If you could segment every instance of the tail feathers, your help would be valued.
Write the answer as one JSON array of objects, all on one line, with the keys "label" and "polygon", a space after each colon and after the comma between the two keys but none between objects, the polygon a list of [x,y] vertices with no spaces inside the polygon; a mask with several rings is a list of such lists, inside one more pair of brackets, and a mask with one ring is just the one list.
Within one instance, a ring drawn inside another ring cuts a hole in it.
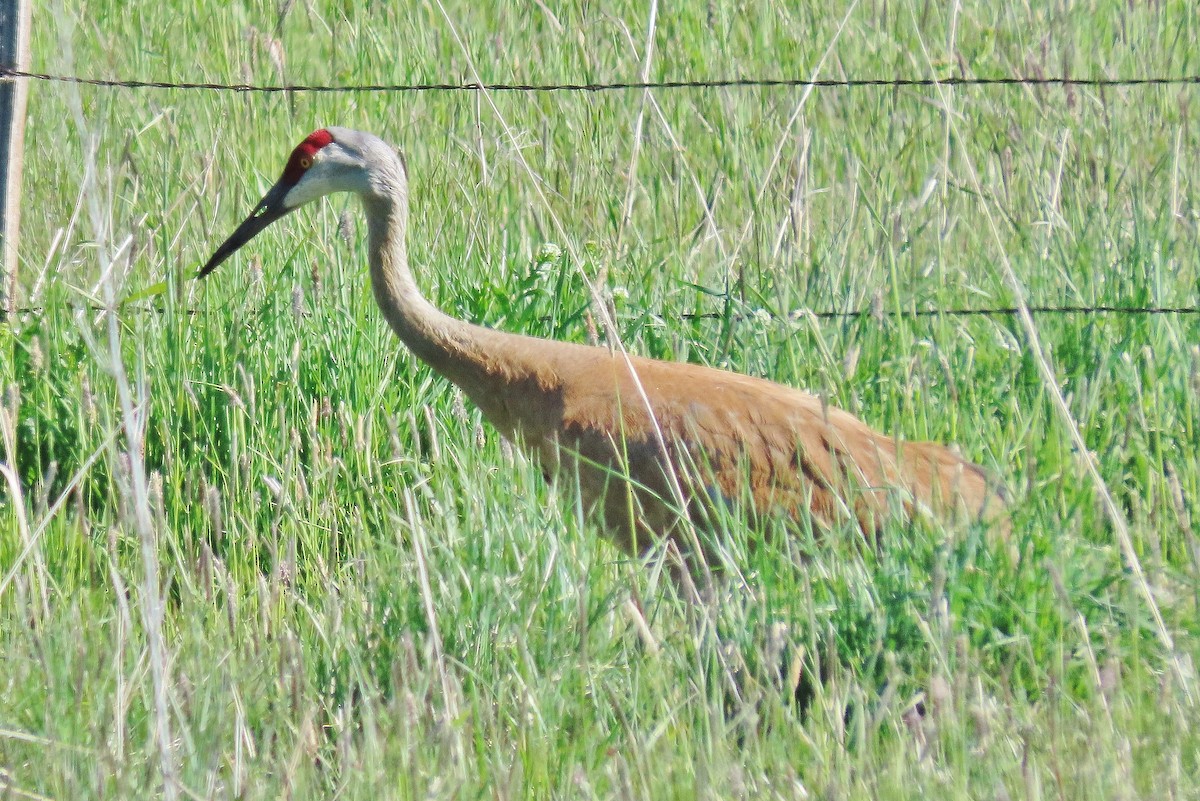
[{"label": "tail feathers", "polygon": [[908,489],[917,503],[927,507],[937,518],[997,524],[1007,527],[1007,512],[1008,494],[1001,482],[982,467],[964,458],[951,448],[935,442],[907,442],[900,445],[897,455],[898,467],[907,480]]}]

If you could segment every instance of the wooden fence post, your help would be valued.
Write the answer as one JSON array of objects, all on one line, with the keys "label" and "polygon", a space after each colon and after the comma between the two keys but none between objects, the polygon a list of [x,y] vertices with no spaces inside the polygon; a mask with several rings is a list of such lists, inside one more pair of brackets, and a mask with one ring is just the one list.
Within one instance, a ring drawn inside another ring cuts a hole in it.
[{"label": "wooden fence post", "polygon": [[[3,250],[0,260],[0,320],[16,308],[16,299],[20,206],[27,85],[28,79],[0,78],[0,240]],[[0,67],[27,71],[29,64],[29,35],[31,12],[29,0],[0,0]]]}]

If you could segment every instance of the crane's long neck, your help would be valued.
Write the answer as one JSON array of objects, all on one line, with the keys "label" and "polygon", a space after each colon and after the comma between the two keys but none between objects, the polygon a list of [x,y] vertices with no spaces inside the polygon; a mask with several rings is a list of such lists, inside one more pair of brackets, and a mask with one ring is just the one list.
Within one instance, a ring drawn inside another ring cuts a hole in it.
[{"label": "crane's long neck", "polygon": [[408,264],[406,243],[407,201],[403,183],[397,183],[387,191],[362,196],[368,219],[371,283],[376,300],[388,323],[415,355],[460,387],[477,403],[493,389],[497,349],[503,349],[503,340],[512,336],[463,322],[441,312],[420,293]]}]

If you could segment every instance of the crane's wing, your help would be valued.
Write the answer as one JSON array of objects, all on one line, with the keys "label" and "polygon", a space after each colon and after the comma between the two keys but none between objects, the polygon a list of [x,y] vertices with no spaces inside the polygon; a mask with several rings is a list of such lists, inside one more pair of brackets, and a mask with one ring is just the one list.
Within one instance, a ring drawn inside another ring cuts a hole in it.
[{"label": "crane's wing", "polygon": [[576,441],[597,458],[612,441],[620,441],[615,456],[628,460],[630,474],[653,487],[664,484],[642,466],[663,467],[656,426],[678,473],[693,495],[752,505],[759,512],[809,513],[823,526],[853,517],[866,531],[874,531],[886,515],[927,513],[940,519],[992,520],[1004,513],[1000,487],[982,468],[937,442],[903,442],[875,431],[855,417],[804,392],[743,375],[692,365],[637,359],[632,362],[655,414],[649,416],[643,399],[623,365],[617,364],[613,384],[593,380],[588,391],[576,394],[565,412],[576,425]]}]

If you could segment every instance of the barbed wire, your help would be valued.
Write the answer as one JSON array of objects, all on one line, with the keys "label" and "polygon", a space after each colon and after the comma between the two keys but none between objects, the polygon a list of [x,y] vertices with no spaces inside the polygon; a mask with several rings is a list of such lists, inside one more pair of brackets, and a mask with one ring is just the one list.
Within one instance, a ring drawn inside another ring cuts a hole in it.
[{"label": "barbed wire", "polygon": [[[902,318],[947,317],[1012,317],[1021,313],[1020,307],[902,309],[898,310],[873,307],[842,311],[815,311],[801,308],[781,318],[795,321],[810,317],[818,319]],[[1029,312],[1036,315],[1084,316],[1107,315],[1142,316],[1167,315],[1200,315],[1200,306],[1144,306],[1130,307],[1107,305],[1088,306],[1076,305],[1056,306],[1040,305],[1026,307]],[[781,319],[780,315],[764,310],[760,312],[738,312],[730,315],[723,312],[696,312],[679,315],[684,319],[723,319],[728,315],[737,319],[752,318],[763,313],[773,320]]]},{"label": "barbed wire", "polygon": [[[762,315],[773,321],[785,320],[795,322],[807,318],[826,319],[862,319],[956,317],[1013,317],[1020,313],[1020,307],[951,308],[905,309],[898,310],[869,307],[846,311],[798,309],[782,316],[766,310],[751,312],[687,312],[680,314],[663,315],[685,320],[722,319],[728,318],[738,321],[757,318]],[[1114,315],[1121,316],[1187,316],[1200,315],[1200,306],[1127,306],[1104,305],[1091,306],[1077,305],[1037,305],[1027,307],[1030,313],[1036,315],[1080,316]],[[116,311],[119,315],[129,312],[144,313],[155,312],[162,313],[165,309],[155,306],[117,306],[114,310],[94,303],[83,307],[65,306],[69,311],[82,307],[94,312]],[[39,306],[14,308],[9,315],[42,316],[51,309]],[[195,309],[185,309],[185,313],[192,316],[201,313]],[[0,309],[0,321],[6,315]]]},{"label": "barbed wire", "polygon": [[1023,86],[1122,87],[1200,85],[1200,75],[1114,78],[1093,78],[1018,76],[983,77],[823,79],[793,79],[743,78],[644,82],[640,81],[599,83],[438,83],[342,85],[296,84],[263,85],[246,83],[180,82],[94,78],[25,71],[0,67],[0,81],[16,78],[110,88],[221,91],[239,93],[337,93],[463,91],[520,92],[595,92],[639,90],[775,88],[954,87]]},{"label": "barbed wire", "polygon": [[[775,88],[953,87],[1020,86],[1133,87],[1147,86],[1200,85],[1200,75],[1113,78],[1033,77],[1028,76],[862,79],[768,79],[742,78],[682,81],[587,83],[450,83],[319,85],[292,84],[280,85],[236,84],[109,79],[24,71],[0,67],[0,81],[16,78],[108,88],[221,91],[239,93],[326,93],[465,91],[528,92],[595,92],[637,90]],[[822,319],[956,317],[1011,317],[1020,314],[1020,307],[1011,307],[887,310],[875,307],[844,311],[801,309],[782,316],[767,312],[771,319],[799,320],[808,317]],[[1129,307],[1109,305],[1028,306],[1028,312],[1038,315],[1114,315],[1135,316],[1200,314],[1200,306],[1145,306]],[[677,316],[686,320],[755,317],[758,313],[692,312]],[[11,310],[13,315],[44,315],[45,307],[24,307]],[[118,307],[117,312],[162,310],[153,307]],[[92,305],[91,311],[106,311],[105,307]],[[186,313],[197,314],[193,308]]]}]

